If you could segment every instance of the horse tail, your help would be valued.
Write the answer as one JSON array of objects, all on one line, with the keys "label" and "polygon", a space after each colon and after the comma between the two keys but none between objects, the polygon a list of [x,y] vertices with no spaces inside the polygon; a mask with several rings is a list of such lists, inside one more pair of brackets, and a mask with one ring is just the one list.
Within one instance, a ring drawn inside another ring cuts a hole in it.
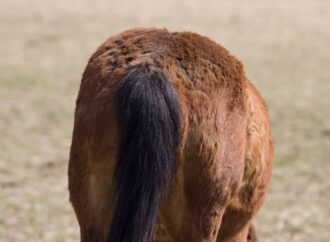
[{"label": "horse tail", "polygon": [[161,70],[150,70],[144,66],[136,66],[121,80],[117,91],[119,116],[120,137],[119,156],[114,175],[115,193],[116,199],[112,221],[108,235],[107,242],[149,242],[153,239],[160,202],[166,193],[173,176],[175,157],[180,135],[180,127],[181,107],[177,92]]}]

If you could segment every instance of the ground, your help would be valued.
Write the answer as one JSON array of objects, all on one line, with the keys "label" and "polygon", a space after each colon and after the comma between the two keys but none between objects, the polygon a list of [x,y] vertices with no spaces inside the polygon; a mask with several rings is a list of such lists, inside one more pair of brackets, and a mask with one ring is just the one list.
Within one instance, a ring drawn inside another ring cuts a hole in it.
[{"label": "ground", "polygon": [[257,217],[257,226],[262,242],[288,241],[293,242],[330,242],[330,159],[330,110],[329,106],[330,82],[330,2],[326,0],[276,0],[225,1],[171,0],[164,1],[142,0],[135,1],[123,0],[110,1],[56,0],[0,0],[0,195],[0,242],[40,241],[47,242],[78,241],[79,228],[68,200],[67,181],[67,165],[73,121],[74,105],[81,75],[89,57],[99,44],[111,35],[136,26],[149,26],[166,27],[171,30],[189,30],[206,35],[222,44],[243,61],[248,76],[256,85],[266,100],[271,117],[276,148],[272,185],[265,205]]}]

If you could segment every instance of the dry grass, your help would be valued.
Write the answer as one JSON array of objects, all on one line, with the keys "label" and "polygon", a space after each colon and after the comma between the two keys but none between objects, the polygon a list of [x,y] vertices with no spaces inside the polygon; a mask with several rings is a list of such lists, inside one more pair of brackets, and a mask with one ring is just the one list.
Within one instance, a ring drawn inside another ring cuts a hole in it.
[{"label": "dry grass", "polygon": [[330,240],[330,175],[330,121],[329,97],[330,89],[330,55],[328,50],[330,41],[330,2],[326,0],[287,0],[216,1],[181,0],[155,1],[149,0],[131,1],[127,0],[103,1],[0,0],[0,190],[0,241],[78,241],[78,227],[68,199],[66,170],[73,118],[74,102],[82,72],[89,56],[102,41],[110,35],[135,26],[165,26],[172,30],[189,30],[209,36],[228,48],[244,62],[247,73],[260,89],[268,104],[273,124],[273,131],[276,143],[276,154],[272,187],[266,204],[258,216],[258,228],[263,241],[274,241],[325,242]]}]

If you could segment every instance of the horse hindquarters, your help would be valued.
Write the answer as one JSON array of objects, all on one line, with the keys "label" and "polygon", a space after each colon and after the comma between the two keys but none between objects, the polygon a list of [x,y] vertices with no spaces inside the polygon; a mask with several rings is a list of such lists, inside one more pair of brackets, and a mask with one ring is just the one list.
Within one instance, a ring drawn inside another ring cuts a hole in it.
[{"label": "horse hindquarters", "polygon": [[179,101],[175,90],[162,72],[157,69],[150,69],[145,66],[138,65],[125,71],[125,75],[119,79],[119,84],[106,98],[106,106],[104,100],[85,100],[93,90],[92,88],[85,89],[86,80],[83,80],[78,99],[69,165],[69,181],[70,199],[75,210],[81,229],[81,242],[107,241],[150,242],[153,235],[160,201],[165,195],[173,173],[175,156],[180,134],[180,122],[181,110]]},{"label": "horse hindquarters", "polygon": [[[209,98],[207,102],[200,102],[204,99],[193,96],[189,98],[196,100],[195,105],[190,104],[188,111],[185,114],[187,120],[185,128],[184,146],[181,146],[181,156],[177,160],[177,168],[175,184],[170,193],[167,200],[163,202],[162,208],[160,212],[160,228],[156,242],[161,242],[165,241],[178,242],[194,241],[203,242],[212,242],[216,241],[217,236],[226,205],[236,192],[242,179],[244,167],[245,135],[246,125],[246,118],[244,110],[239,109],[235,107],[232,111],[228,109],[228,100],[219,98],[225,96],[220,94],[214,98]],[[208,115],[214,115],[209,118]]]},{"label": "horse hindquarters", "polygon": [[223,219],[218,238],[218,242],[246,242],[249,236],[251,241],[256,242],[258,241],[252,220],[264,202],[266,193],[270,182],[272,170],[271,163],[273,156],[273,147],[271,133],[270,122],[265,105],[259,93],[251,83],[248,83],[247,90],[247,113],[248,117],[246,134],[247,144],[245,154],[245,164],[243,180],[241,185],[236,195],[226,209]]}]

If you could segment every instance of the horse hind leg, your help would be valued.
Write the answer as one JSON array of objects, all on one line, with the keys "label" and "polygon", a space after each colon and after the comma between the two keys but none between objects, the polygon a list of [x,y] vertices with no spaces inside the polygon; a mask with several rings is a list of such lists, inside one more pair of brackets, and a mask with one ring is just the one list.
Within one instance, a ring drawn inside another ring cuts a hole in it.
[{"label": "horse hind leg", "polygon": [[253,223],[251,221],[249,228],[248,236],[247,237],[247,241],[250,242],[259,242],[258,235],[257,237],[256,229]]},{"label": "horse hind leg", "polygon": [[247,222],[243,228],[233,236],[228,237],[224,234],[223,227],[221,233],[220,235],[219,233],[218,240],[216,241],[221,242],[225,241],[228,242],[252,242],[259,242],[259,241],[255,227],[253,223],[251,222]]},{"label": "horse hind leg", "polygon": [[271,164],[273,156],[273,148],[271,135],[270,124],[266,109],[262,100],[256,89],[250,84],[248,91],[248,102],[247,109],[248,113],[247,132],[247,139],[245,155],[244,174],[241,186],[233,199],[227,207],[224,216],[219,233],[218,242],[235,242],[258,241],[256,235],[252,220],[257,213],[264,201],[270,181],[272,169]]}]

